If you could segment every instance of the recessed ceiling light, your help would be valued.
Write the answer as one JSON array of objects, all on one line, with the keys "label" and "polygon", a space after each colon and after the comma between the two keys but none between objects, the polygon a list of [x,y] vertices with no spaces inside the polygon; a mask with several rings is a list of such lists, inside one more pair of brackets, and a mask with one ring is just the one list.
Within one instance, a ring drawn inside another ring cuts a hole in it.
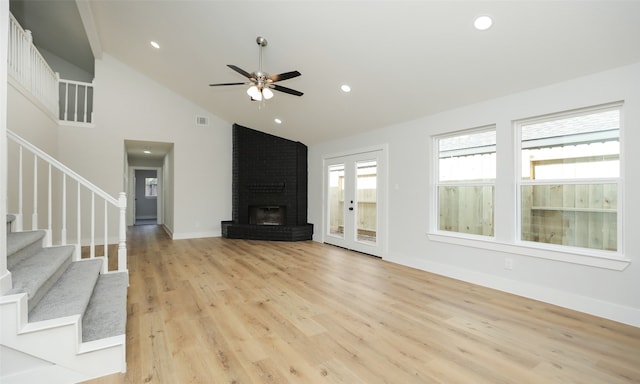
[{"label": "recessed ceiling light", "polygon": [[152,47],[157,48],[155,49],[159,49],[160,47],[160,46],[157,42],[153,41],[150,42],[150,43]]},{"label": "recessed ceiling light", "polygon": [[276,124],[281,124],[282,122],[282,120],[278,118],[275,118],[274,121]]},{"label": "recessed ceiling light", "polygon": [[146,150],[142,151],[146,154],[150,154],[152,152],[148,150]]},{"label": "recessed ceiling light", "polygon": [[346,93],[350,92],[351,91],[351,87],[349,85],[345,84],[344,83],[341,87],[341,90]]},{"label": "recessed ceiling light", "polygon": [[475,19],[474,23],[474,27],[479,30],[485,30],[489,29],[492,25],[492,21],[491,17],[484,15],[486,16],[480,16]]}]

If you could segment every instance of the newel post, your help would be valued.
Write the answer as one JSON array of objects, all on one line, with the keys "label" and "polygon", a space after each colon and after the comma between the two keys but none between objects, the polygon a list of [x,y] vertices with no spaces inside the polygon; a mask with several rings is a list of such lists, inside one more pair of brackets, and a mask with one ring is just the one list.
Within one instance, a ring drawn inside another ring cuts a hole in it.
[{"label": "newel post", "polygon": [[119,234],[118,257],[118,271],[127,271],[127,259],[126,236],[126,212],[127,200],[125,192],[120,192],[118,202],[120,212],[119,219]]}]

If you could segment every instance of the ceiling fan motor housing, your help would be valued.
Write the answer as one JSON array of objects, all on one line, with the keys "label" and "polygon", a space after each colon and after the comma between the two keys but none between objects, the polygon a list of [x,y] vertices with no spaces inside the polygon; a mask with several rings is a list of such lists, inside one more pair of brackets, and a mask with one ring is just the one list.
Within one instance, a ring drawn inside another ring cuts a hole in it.
[{"label": "ceiling fan motor housing", "polygon": [[263,36],[258,36],[256,39],[256,43],[262,47],[263,47],[267,46],[268,42],[267,42],[266,38],[262,37]]}]

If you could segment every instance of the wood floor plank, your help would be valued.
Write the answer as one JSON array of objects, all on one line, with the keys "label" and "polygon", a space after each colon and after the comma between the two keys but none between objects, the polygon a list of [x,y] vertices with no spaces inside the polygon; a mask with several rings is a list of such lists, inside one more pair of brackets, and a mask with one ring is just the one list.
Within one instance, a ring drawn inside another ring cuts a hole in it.
[{"label": "wood floor plank", "polygon": [[640,329],[566,309],[386,262],[374,257],[310,241],[289,243],[214,238],[171,241],[159,226],[135,226],[128,233],[130,279],[127,332],[128,373],[89,381],[93,383],[278,383],[332,384],[385,383],[507,383],[540,383],[621,384],[640,383]]},{"label": "wood floor plank", "polygon": [[356,384],[368,384],[359,377],[338,359],[330,359],[318,365],[321,376],[326,377],[328,383],[337,384],[347,383]]}]

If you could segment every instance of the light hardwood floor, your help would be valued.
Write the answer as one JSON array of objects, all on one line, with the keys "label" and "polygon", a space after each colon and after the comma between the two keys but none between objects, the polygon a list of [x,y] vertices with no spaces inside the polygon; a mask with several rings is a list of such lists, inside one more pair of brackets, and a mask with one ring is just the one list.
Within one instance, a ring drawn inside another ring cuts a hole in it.
[{"label": "light hardwood floor", "polygon": [[138,226],[129,228],[129,261],[130,279],[127,332],[127,373],[94,380],[90,383],[342,383],[346,384],[369,383],[546,383],[640,383],[640,329],[387,262],[369,256],[314,242],[265,242],[214,238],[171,241],[158,226]]}]

